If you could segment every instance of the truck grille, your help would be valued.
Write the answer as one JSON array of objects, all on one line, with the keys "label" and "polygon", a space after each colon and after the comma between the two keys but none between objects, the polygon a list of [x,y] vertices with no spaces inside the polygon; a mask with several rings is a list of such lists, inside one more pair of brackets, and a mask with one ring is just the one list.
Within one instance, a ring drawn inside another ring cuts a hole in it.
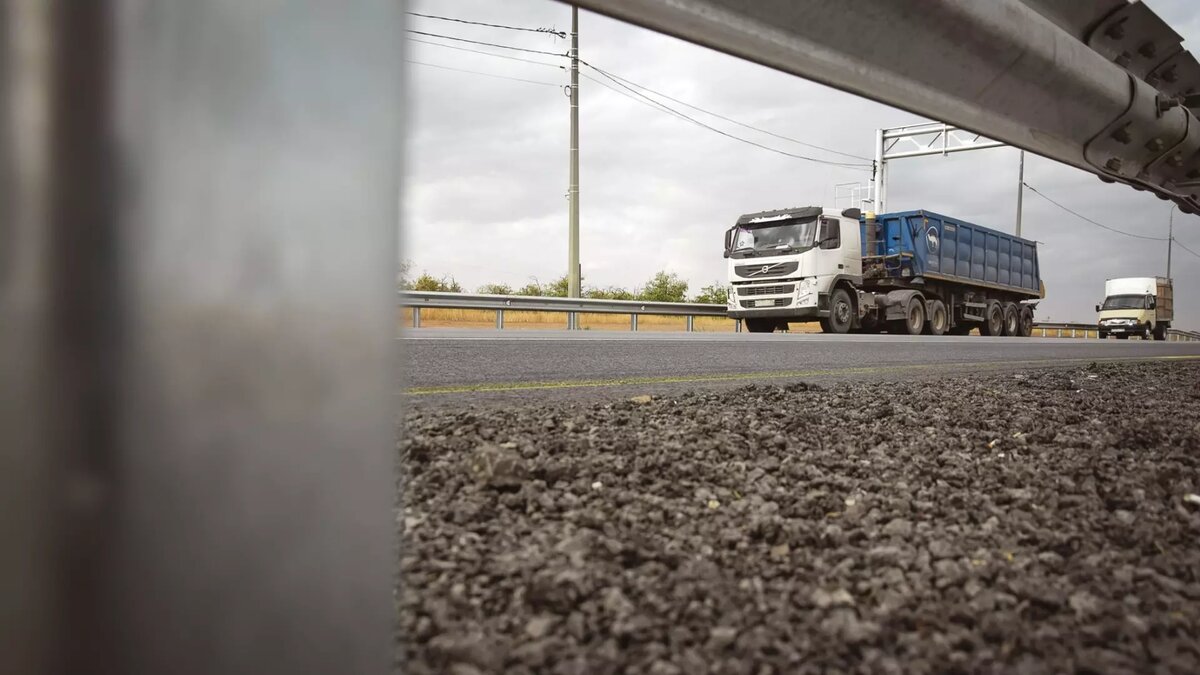
[{"label": "truck grille", "polygon": [[[789,305],[791,300],[790,298],[778,298],[771,300],[740,300],[741,307],[749,309],[761,309],[775,307],[785,307]],[[773,303],[769,305],[764,304],[768,302]]]},{"label": "truck grille", "polygon": [[763,263],[739,265],[735,267],[735,274],[741,278],[762,279],[772,277],[783,276],[794,273],[798,268],[798,261],[789,261],[785,262],[762,264]]},{"label": "truck grille", "polygon": [[794,284],[788,285],[752,286],[738,287],[736,292],[740,296],[750,296],[773,295],[792,294],[795,288]]}]

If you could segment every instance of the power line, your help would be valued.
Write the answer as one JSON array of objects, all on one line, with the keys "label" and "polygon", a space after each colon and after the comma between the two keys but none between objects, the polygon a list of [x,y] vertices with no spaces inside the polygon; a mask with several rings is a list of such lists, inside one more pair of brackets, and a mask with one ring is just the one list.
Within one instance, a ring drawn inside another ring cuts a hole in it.
[{"label": "power line", "polygon": [[406,59],[404,61],[409,63],[447,70],[509,80],[554,87],[559,88],[564,85],[559,84],[518,78],[465,69],[456,68]]},{"label": "power line", "polygon": [[1154,241],[1167,241],[1169,238],[1154,237],[1132,233],[1121,230],[1105,225],[1080,214],[1072,210],[1048,197],[1027,183],[1022,182],[1022,185],[1043,199],[1063,210],[1085,221],[1102,228],[1116,233],[1135,238]]},{"label": "power line", "polygon": [[455,50],[485,55],[516,61],[540,65],[559,69],[563,69],[564,66],[540,61],[479,50],[451,45],[425,40],[419,38],[407,37],[409,41]]},{"label": "power line", "polygon": [[1189,253],[1198,258],[1200,258],[1200,253],[1197,253],[1186,246],[1180,242],[1177,238],[1173,238],[1174,244],[1182,248]]},{"label": "power line", "polygon": [[[632,86],[649,92],[678,104],[742,127],[748,129],[807,147],[842,156],[871,162],[872,158],[842,152],[803,141],[744,123],[740,121],[711,111],[670,96],[646,86],[639,84],[628,79],[612,73],[605,73],[610,76]],[[581,60],[581,62],[599,72],[604,72],[599,68]]]},{"label": "power line", "polygon": [[467,24],[519,31],[523,31],[547,34],[553,35],[562,38],[566,38],[566,33],[552,29],[546,28],[530,28],[488,23],[456,18],[425,14],[408,11],[407,14],[424,18]]},{"label": "power line", "polygon": [[426,36],[488,46],[524,52],[561,57],[569,56],[567,54],[554,52],[517,47],[482,41],[473,40],[457,37],[415,30],[406,28],[406,32]]},{"label": "power line", "polygon": [[869,170],[872,165],[856,164],[825,160],[797,154],[782,150],[731,134],[693,118],[645,95],[621,82],[606,72],[581,60],[579,62],[583,63],[621,87],[668,113],[726,137],[772,152],[797,159],[823,164],[848,168]]}]

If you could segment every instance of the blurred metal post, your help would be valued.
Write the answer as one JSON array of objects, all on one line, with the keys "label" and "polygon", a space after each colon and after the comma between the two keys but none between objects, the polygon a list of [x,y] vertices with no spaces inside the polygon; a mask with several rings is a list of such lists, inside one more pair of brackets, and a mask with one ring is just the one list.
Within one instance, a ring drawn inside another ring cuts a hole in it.
[{"label": "blurred metal post", "polygon": [[505,310],[501,309],[497,309],[495,316],[495,326],[498,330],[504,328],[504,314]]},{"label": "blurred metal post", "polygon": [[394,288],[402,134],[401,66],[402,4],[391,0],[247,3],[182,0],[11,0],[0,4],[0,263],[0,531],[0,673],[382,673],[391,669],[394,569]]}]

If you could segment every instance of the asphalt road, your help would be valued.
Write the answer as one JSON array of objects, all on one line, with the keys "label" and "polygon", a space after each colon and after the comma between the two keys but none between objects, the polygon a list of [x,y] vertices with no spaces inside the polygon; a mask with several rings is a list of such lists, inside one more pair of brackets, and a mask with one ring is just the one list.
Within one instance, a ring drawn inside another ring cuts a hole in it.
[{"label": "asphalt road", "polygon": [[1200,359],[1200,343],[1080,340],[1045,338],[992,338],[977,336],[929,336],[793,334],[531,332],[436,329],[422,329],[401,334],[403,395],[415,405],[472,402],[608,397],[633,393],[665,394],[687,390],[806,380],[910,379],[955,375],[988,370],[1006,370],[1112,361],[1162,361]]}]

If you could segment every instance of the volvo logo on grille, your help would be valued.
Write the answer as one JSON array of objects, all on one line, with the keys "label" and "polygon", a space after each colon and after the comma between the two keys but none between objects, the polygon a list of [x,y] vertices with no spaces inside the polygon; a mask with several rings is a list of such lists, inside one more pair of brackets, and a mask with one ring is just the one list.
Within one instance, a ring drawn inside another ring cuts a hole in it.
[{"label": "volvo logo on grille", "polygon": [[749,276],[753,276],[767,273],[776,267],[777,267],[783,263],[775,263],[773,264],[763,265],[758,271],[751,272]]}]

